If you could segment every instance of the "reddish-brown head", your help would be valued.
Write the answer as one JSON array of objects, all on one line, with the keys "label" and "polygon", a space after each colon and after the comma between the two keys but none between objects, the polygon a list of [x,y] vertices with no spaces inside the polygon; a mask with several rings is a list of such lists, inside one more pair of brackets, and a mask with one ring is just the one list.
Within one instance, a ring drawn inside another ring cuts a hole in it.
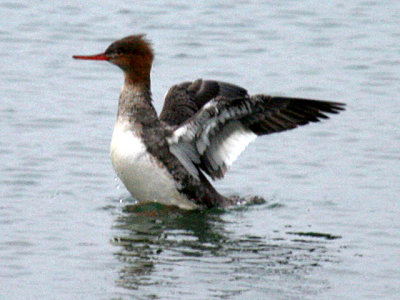
[{"label": "reddish-brown head", "polygon": [[150,74],[152,63],[154,56],[150,43],[143,34],[138,35],[131,35],[114,42],[108,47],[104,53],[88,56],[75,55],[72,57],[76,59],[97,60],[104,60],[119,66],[125,73],[127,79],[133,82],[150,82]]}]

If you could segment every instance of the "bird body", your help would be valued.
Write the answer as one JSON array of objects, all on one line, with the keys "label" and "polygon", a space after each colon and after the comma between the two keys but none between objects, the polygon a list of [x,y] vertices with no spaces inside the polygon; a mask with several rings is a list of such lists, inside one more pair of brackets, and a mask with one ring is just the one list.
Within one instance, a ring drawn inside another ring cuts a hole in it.
[{"label": "bird body", "polygon": [[118,176],[135,199],[147,199],[167,205],[171,205],[178,206],[182,208],[192,209],[197,206],[192,202],[187,200],[177,189],[173,177],[159,161],[147,152],[146,146],[140,136],[131,130],[130,125],[126,120],[118,119],[114,127],[110,149],[112,164]]}]

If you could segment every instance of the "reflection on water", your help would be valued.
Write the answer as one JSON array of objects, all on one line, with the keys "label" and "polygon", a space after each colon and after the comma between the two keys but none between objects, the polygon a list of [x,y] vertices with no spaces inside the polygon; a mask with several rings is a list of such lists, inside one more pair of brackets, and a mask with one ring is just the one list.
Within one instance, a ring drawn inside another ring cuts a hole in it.
[{"label": "reflection on water", "polygon": [[[174,295],[174,291],[182,296],[200,293],[198,297],[216,296],[223,297],[245,294],[249,296],[265,295],[269,294],[279,296],[282,291],[288,296],[287,288],[281,282],[292,282],[288,285],[299,288],[293,291],[293,295],[312,295],[329,287],[325,282],[307,278],[307,274],[320,266],[321,262],[338,262],[338,258],[325,247],[330,240],[340,238],[331,234],[310,232],[287,232],[271,238],[254,235],[239,235],[229,228],[236,225],[227,218],[236,210],[186,211],[164,207],[156,203],[146,205],[127,205],[115,221],[116,235],[112,243],[116,246],[115,255],[122,264],[117,281],[118,286],[139,292],[146,297],[153,295]],[[185,290],[185,286],[203,286],[207,289]],[[243,207],[238,210],[248,210],[252,207]]]}]

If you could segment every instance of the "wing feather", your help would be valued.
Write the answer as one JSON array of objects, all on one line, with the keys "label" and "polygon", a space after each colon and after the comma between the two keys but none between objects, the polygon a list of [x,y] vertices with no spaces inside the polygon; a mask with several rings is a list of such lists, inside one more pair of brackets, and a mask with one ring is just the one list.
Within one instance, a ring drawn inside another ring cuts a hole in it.
[{"label": "wing feather", "polygon": [[[214,179],[223,177],[229,167],[246,147],[252,141],[259,135],[264,135],[291,129],[327,118],[329,113],[335,114],[344,109],[342,103],[287,97],[275,97],[264,95],[249,96],[245,92],[241,93],[236,86],[225,84],[218,93],[223,93],[202,104],[198,111],[181,123],[168,139],[171,150],[192,174],[198,176],[198,167],[204,171]],[[213,94],[203,86],[203,90],[198,82],[201,96],[203,101]],[[238,97],[232,96],[238,94],[242,95]]]},{"label": "wing feather", "polygon": [[160,115],[160,120],[171,126],[179,125],[191,117],[201,109],[206,104],[211,100],[217,97],[222,96],[229,99],[244,97],[248,97],[247,91],[243,88],[229,83],[211,80],[198,79],[192,82],[184,82],[170,88],[166,95],[164,105]]}]

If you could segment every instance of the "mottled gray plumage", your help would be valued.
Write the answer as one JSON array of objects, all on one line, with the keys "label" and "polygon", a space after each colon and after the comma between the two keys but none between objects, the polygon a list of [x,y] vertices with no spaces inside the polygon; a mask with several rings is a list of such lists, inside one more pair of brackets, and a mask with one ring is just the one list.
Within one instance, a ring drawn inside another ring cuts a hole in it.
[{"label": "mottled gray plumage", "polygon": [[228,83],[210,80],[205,80],[199,79],[192,82],[184,82],[170,88],[165,98],[164,105],[160,116],[160,120],[163,121],[169,125],[179,125],[191,117],[205,105],[209,101],[219,96],[223,96],[227,99],[230,99],[248,97],[248,93],[244,88]]}]

